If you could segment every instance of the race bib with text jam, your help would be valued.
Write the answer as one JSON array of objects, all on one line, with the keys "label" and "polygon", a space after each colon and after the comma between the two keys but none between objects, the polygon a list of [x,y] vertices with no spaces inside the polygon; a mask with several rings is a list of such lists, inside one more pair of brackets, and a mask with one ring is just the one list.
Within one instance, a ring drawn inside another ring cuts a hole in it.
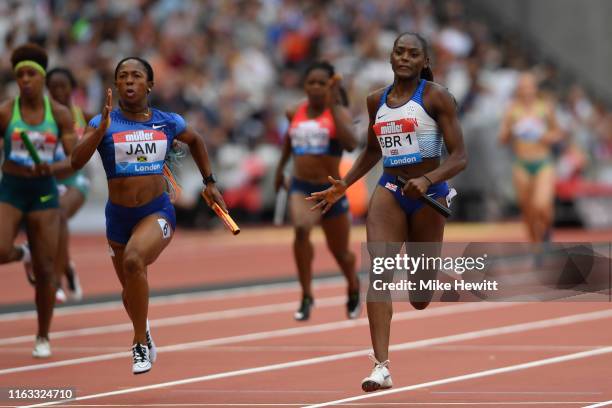
[{"label": "race bib with text jam", "polygon": [[167,150],[167,137],[162,131],[145,129],[146,130],[133,130],[114,133],[112,134],[114,144],[116,173],[124,175],[140,175],[161,174]]}]

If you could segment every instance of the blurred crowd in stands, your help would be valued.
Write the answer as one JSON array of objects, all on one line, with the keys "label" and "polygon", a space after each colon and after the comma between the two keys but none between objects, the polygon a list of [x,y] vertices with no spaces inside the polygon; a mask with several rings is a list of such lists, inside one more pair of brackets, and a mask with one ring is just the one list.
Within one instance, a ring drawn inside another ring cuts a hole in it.
[{"label": "blurred crowd in stands", "polygon": [[[300,80],[303,71],[313,60],[329,60],[343,76],[359,136],[365,141],[367,121],[365,98],[370,91],[390,83],[393,77],[388,61],[394,38],[401,31],[417,31],[429,40],[435,80],[449,88],[456,98],[470,158],[469,169],[454,182],[460,194],[459,219],[501,219],[512,212],[513,195],[510,168],[510,153],[497,142],[499,123],[520,71],[534,69],[540,79],[543,92],[556,101],[558,118],[565,132],[565,140],[557,149],[557,165],[560,181],[584,177],[594,182],[612,181],[612,110],[584,90],[579,82],[563,79],[553,61],[543,61],[522,47],[513,33],[498,32],[495,24],[470,18],[460,0],[219,0],[209,1],[187,0],[44,0],[0,1],[0,97],[1,101],[17,93],[9,63],[11,49],[29,40],[42,44],[50,53],[50,67],[65,66],[73,71],[80,86],[74,100],[88,112],[99,113],[105,88],[112,84],[115,65],[123,56],[136,55],[149,59],[155,71],[155,84],[150,103],[160,109],[178,112],[205,137],[228,205],[254,221],[269,220],[275,199],[271,180],[287,125],[285,110],[303,97]],[[195,207],[201,180],[187,159],[179,174],[186,193],[178,206]],[[91,166],[95,193],[101,201],[106,190],[102,172]],[[355,156],[344,155],[349,163]]]}]

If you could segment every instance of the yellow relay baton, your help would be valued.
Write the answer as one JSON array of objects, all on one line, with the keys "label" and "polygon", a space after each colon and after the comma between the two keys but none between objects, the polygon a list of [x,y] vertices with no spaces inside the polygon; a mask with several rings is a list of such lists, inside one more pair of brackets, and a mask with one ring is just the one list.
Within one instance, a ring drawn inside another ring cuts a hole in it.
[{"label": "yellow relay baton", "polygon": [[[223,210],[217,203],[213,203],[212,206],[213,211],[219,216],[225,225],[230,231],[234,235],[238,235],[240,232],[240,228],[228,213]],[[202,197],[204,197],[204,193],[202,191]]]}]

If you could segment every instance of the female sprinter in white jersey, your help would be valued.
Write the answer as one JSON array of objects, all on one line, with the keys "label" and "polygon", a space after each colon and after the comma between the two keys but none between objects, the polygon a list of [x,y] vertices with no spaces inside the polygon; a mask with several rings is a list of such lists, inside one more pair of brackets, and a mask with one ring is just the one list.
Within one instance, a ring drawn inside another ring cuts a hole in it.
[{"label": "female sprinter in white jersey", "polygon": [[326,236],[328,246],[348,282],[347,316],[355,319],[360,313],[359,284],[355,269],[355,255],[349,250],[350,219],[348,201],[345,196],[325,213],[309,211],[310,205],[303,199],[312,193],[329,187],[327,176],[339,177],[339,168],[343,150],[352,151],[358,144],[352,128],[352,122],[344,99],[332,65],[327,62],[317,62],[307,68],[304,78],[304,89],[307,99],[286,113],[290,123],[276,173],[275,187],[277,191],[283,183],[283,170],[289,158],[293,155],[293,176],[289,187],[291,219],[295,229],[294,254],[302,291],[302,302],[293,317],[299,321],[308,320],[314,303],[311,285],[312,275],[313,248],[310,239],[310,232],[319,221]]},{"label": "female sprinter in white jersey", "polygon": [[132,352],[133,359],[132,372],[138,374],[148,372],[156,357],[156,352],[147,323],[148,299],[147,266],[153,263],[171,240],[176,224],[174,208],[166,191],[166,182],[162,173],[166,155],[175,139],[186,143],[204,179],[204,196],[209,205],[215,202],[225,209],[225,204],[215,185],[206,148],[202,137],[189,127],[180,115],[161,111],[148,106],[148,96],[154,84],[153,71],[148,62],[136,57],[128,57],[119,62],[115,71],[115,83],[119,96],[119,108],[112,109],[112,91],[108,89],[105,107],[102,113],[91,120],[85,134],[75,147],[71,165],[76,169],[81,169],[97,149],[101,156],[108,180],[109,198],[106,207],[106,232],[113,264],[123,289],[123,301],[134,328]]},{"label": "female sprinter in white jersey", "polygon": [[535,243],[549,240],[553,220],[555,171],[551,152],[553,144],[560,141],[561,133],[558,128],[552,104],[539,95],[537,80],[532,73],[525,73],[520,76],[513,101],[511,102],[502,122],[499,138],[502,144],[511,144],[514,157],[513,174],[513,179],[518,202],[521,209],[530,240]]},{"label": "female sprinter in white jersey", "polygon": [[[322,192],[314,193],[310,199],[320,201],[315,206],[325,211],[343,196],[348,187],[367,173],[383,157],[384,172],[371,198],[367,221],[367,243],[442,242],[445,218],[433,209],[420,201],[419,196],[426,194],[445,205],[449,189],[446,181],[464,169],[467,161],[461,129],[458,121],[454,99],[445,88],[433,82],[426,41],[419,34],[403,33],[396,38],[390,58],[390,63],[394,73],[394,81],[392,85],[374,92],[368,96],[367,103],[370,121],[369,125],[367,145],[347,175],[341,180],[330,178],[333,186]],[[369,287],[367,306],[375,365],[370,375],[362,380],[362,389],[368,392],[392,387],[388,357],[392,304],[388,293],[382,297],[383,301],[369,301],[373,288]],[[428,306],[429,300],[411,298],[412,305],[419,310]],[[443,140],[449,154],[443,163],[440,159]],[[369,252],[372,257],[388,254],[376,254],[376,245],[372,245]]]}]

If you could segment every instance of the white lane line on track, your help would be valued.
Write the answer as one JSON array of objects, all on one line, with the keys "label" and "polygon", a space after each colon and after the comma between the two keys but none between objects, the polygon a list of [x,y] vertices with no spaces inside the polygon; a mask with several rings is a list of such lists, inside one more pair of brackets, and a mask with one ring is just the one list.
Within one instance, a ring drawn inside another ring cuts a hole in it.
[{"label": "white lane line on track", "polygon": [[592,404],[594,405],[589,405],[582,408],[597,408],[607,406],[611,406],[612,404],[612,400],[607,401],[603,402]]},{"label": "white lane line on track", "polygon": [[[366,317],[353,320],[335,321],[316,325],[304,326],[245,334],[226,337],[209,339],[198,341],[158,347],[158,352],[168,352],[181,351],[204,347],[233,344],[250,341],[260,340],[313,333],[317,333],[369,325]],[[394,321],[426,318],[451,315],[467,312],[488,310],[511,306],[514,304],[500,303],[467,303],[463,304],[422,310],[413,310],[395,314]],[[128,357],[131,352],[125,352],[111,353],[57,361],[3,369],[0,370],[0,375],[6,375],[21,372],[41,370],[64,366],[77,365]]]},{"label": "white lane line on track", "polygon": [[[246,317],[293,311],[297,306],[297,301],[290,302],[221,310],[162,318],[150,320],[151,327],[155,328],[196,323],[207,321],[223,320],[233,318]],[[126,323],[122,324],[118,324],[52,332],[51,335],[52,340],[92,335],[126,332],[130,332],[134,329],[132,323]],[[343,305],[346,301],[346,296],[337,296],[317,299],[317,307],[325,307]],[[11,345],[34,341],[34,335],[19,336],[4,338],[0,338],[0,346]]]},{"label": "white lane line on track", "polygon": [[[148,305],[152,306],[185,303],[196,301],[210,300],[249,296],[259,296],[284,293],[288,290],[299,291],[299,286],[297,282],[291,282],[287,283],[275,283],[227,289],[221,289],[201,292],[167,295],[162,295],[151,297]],[[83,313],[123,309],[123,303],[118,300],[85,305],[75,305],[59,308],[54,311],[54,317]],[[24,319],[36,319],[36,311],[25,311],[0,314],[0,322],[7,322]],[[324,288],[335,287],[344,285],[344,278],[339,277],[337,278],[331,278],[320,281],[315,280],[313,284],[315,288]]]},{"label": "white lane line on track", "polygon": [[496,375],[559,363],[611,353],[612,353],[612,347],[606,347],[593,350],[532,361],[525,363],[513,365],[451,377],[449,377],[423,383],[406,386],[384,391],[352,397],[316,404],[306,406],[306,408],[318,408],[339,405],[346,403],[393,394],[420,389],[452,383]]},{"label": "white lane line on track", "polygon": [[[608,344],[592,344],[594,345],[574,346],[542,345],[523,347],[519,345],[515,346],[475,345],[445,345],[426,347],[422,349],[440,352],[476,352],[480,355],[484,352],[494,353],[508,352],[513,353],[552,352],[573,352],[589,350],[600,347],[606,347]],[[276,345],[232,346],[210,346],[193,352],[242,352],[246,353],[261,352],[324,352],[328,351],[347,352],[361,349],[364,345],[319,345],[313,346],[295,345]],[[73,353],[104,353],[125,352],[125,346],[115,346],[111,347],[93,344],[85,347],[79,346],[53,346],[54,356]],[[0,348],[0,354],[27,354],[31,352],[31,347],[6,347]]]},{"label": "white lane line on track", "polygon": [[604,392],[573,391],[436,391],[432,391],[431,394],[448,395],[484,395],[488,394],[499,395],[503,394],[508,395],[600,395]]},{"label": "white lane line on track", "polygon": [[[550,405],[554,406],[565,405],[587,404],[592,402],[586,401],[530,401],[520,402],[512,401],[504,402],[494,401],[492,402],[406,402],[396,403],[392,402],[384,403],[352,403],[342,404],[339,406],[352,407],[366,407],[370,408],[381,407],[410,406],[491,406],[497,407],[504,406],[527,405],[531,406],[536,405]],[[109,407],[137,407],[141,408],[152,407],[160,407],[164,408],[169,407],[292,407],[296,406],[301,407],[308,405],[308,403],[182,403],[162,404],[82,404],[56,405],[56,407],[83,407],[100,408]],[[15,406],[0,405],[0,408],[14,408]]]},{"label": "white lane line on track", "polygon": [[[403,343],[390,346],[389,351],[400,351],[419,348],[432,345],[479,339],[488,337],[518,333],[603,319],[612,317],[612,309],[594,312],[578,314],[487,329]],[[273,371],[336,361],[365,356],[370,353],[370,349],[318,357],[244,369],[188,378],[143,386],[81,396],[72,401],[77,401],[128,394],[175,386]],[[582,358],[589,356],[608,353],[612,352],[612,346],[583,352],[506,367],[451,378],[437,381],[454,382],[458,378],[467,379],[509,371],[514,371],[520,367],[524,369],[535,366]],[[29,406],[34,407],[48,406],[60,404],[66,401],[56,401]],[[357,401],[365,396],[354,397]],[[419,389],[426,385],[418,384]],[[423,384],[430,386],[435,382]],[[382,392],[369,395],[381,395]]]}]

